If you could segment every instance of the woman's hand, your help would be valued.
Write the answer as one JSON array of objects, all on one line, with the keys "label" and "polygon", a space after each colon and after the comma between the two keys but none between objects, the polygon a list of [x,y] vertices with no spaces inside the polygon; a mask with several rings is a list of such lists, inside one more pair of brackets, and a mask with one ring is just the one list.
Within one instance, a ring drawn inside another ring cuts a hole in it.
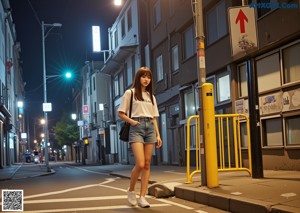
[{"label": "woman's hand", "polygon": [[160,148],[162,145],[162,141],[160,137],[161,136],[157,136],[157,139],[156,148]]},{"label": "woman's hand", "polygon": [[131,120],[133,121],[130,123],[132,126],[136,126],[136,125],[140,124],[140,122],[135,120]]}]

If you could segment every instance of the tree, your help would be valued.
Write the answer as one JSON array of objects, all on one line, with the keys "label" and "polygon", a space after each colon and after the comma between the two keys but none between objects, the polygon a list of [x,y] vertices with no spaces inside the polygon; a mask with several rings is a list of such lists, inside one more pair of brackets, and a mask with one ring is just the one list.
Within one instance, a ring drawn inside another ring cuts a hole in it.
[{"label": "tree", "polygon": [[79,130],[77,125],[75,121],[71,119],[71,118],[67,113],[63,113],[63,114],[60,121],[56,123],[55,128],[54,126],[55,138],[56,139],[58,144],[62,146],[65,145],[73,145],[71,144],[79,139]]}]

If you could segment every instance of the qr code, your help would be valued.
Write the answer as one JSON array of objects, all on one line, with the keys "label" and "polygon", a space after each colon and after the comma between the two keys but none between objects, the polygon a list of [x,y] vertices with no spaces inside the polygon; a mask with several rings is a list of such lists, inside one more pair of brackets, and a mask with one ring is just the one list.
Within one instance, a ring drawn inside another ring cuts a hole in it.
[{"label": "qr code", "polygon": [[2,190],[2,211],[23,211],[23,190]]}]

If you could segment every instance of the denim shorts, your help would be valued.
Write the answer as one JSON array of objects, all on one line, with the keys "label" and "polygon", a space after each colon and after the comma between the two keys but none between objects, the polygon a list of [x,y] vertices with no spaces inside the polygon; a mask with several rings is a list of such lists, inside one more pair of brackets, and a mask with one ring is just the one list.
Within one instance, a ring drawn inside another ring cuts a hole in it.
[{"label": "denim shorts", "polygon": [[150,143],[155,143],[157,142],[155,129],[152,120],[152,118],[144,117],[139,117],[137,118],[131,118],[134,120],[139,121],[139,124],[138,124],[134,126],[131,125],[130,127],[129,136],[129,143],[135,142]]}]

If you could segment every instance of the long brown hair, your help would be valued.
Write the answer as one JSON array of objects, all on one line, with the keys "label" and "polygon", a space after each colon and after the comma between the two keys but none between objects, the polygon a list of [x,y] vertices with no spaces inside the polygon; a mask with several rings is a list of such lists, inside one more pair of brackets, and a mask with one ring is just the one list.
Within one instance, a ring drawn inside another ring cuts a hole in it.
[{"label": "long brown hair", "polygon": [[142,96],[142,92],[141,87],[140,78],[145,75],[150,75],[151,80],[149,84],[146,88],[146,91],[150,94],[150,98],[153,105],[154,105],[153,94],[153,88],[152,73],[150,69],[151,68],[145,67],[140,67],[135,75],[134,82],[132,86],[135,90],[134,95],[135,99],[139,100],[140,101],[144,101],[143,97]]}]

